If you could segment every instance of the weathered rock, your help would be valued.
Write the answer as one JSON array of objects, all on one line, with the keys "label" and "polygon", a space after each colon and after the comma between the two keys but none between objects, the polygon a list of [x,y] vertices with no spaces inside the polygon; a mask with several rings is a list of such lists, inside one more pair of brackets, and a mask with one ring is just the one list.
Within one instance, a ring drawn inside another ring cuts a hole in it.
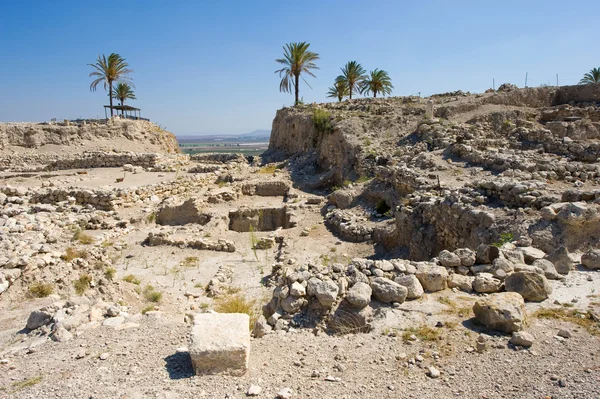
[{"label": "weathered rock", "polygon": [[499,291],[502,283],[499,279],[494,278],[492,274],[488,273],[481,273],[476,276],[474,280],[472,285],[474,290],[479,293],[493,293]]},{"label": "weathered rock", "polygon": [[536,267],[540,269],[544,272],[545,277],[549,279],[558,279],[559,275],[554,266],[549,260],[545,259],[538,259],[533,262],[532,266]]},{"label": "weathered rock", "polygon": [[498,278],[502,279],[506,277],[506,275],[511,274],[514,270],[514,264],[510,261],[506,259],[502,258],[496,258],[493,262],[489,272]]},{"label": "weathered rock", "polygon": [[337,297],[339,290],[338,285],[334,282],[330,280],[323,280],[313,277],[308,280],[307,291],[308,295],[311,296],[316,297],[321,305],[325,307],[330,307],[333,303]]},{"label": "weathered rock", "polygon": [[415,275],[406,275],[398,277],[393,281],[407,288],[407,299],[414,299],[419,298],[423,295],[424,291],[423,287],[418,279]]},{"label": "weathered rock", "polygon": [[304,286],[300,283],[296,281],[297,282],[292,283],[290,287],[290,294],[293,296],[298,297],[302,297],[306,295],[306,290]]},{"label": "weathered rock", "polygon": [[455,254],[460,258],[461,266],[464,266],[469,267],[475,264],[476,260],[476,253],[470,249],[468,248],[459,248],[454,251]]},{"label": "weathered rock", "polygon": [[441,265],[445,267],[457,267],[461,265],[461,260],[458,255],[455,254],[447,250],[444,250],[439,253],[438,258]]},{"label": "weathered rock", "polygon": [[349,289],[345,299],[350,303],[350,305],[356,308],[361,309],[365,307],[370,303],[372,292],[372,288],[367,283],[363,282],[357,282]]},{"label": "weathered rock", "polygon": [[487,328],[509,333],[522,330],[525,317],[524,301],[522,296],[515,292],[505,292],[492,294],[476,302],[473,309],[476,319]]},{"label": "weathered rock", "polygon": [[534,262],[539,259],[543,259],[546,255],[542,250],[532,247],[529,246],[525,247],[521,247],[517,249],[521,252],[522,252],[524,259],[525,263],[530,264]]},{"label": "weathered rock", "polygon": [[569,256],[567,249],[563,245],[553,252],[545,258],[551,262],[552,262],[557,272],[564,275],[568,274],[573,267],[573,262]]},{"label": "weathered rock", "polygon": [[289,296],[282,300],[280,304],[281,304],[281,308],[286,312],[290,314],[294,314],[300,310],[304,303],[304,299],[302,297],[292,296],[294,295],[289,295]]},{"label": "weathered rock", "polygon": [[258,319],[256,321],[253,329],[252,334],[255,338],[260,338],[271,332],[272,328],[268,323],[264,316],[260,315]]},{"label": "weathered rock", "polygon": [[518,346],[527,347],[527,348],[532,346],[534,342],[534,338],[530,333],[523,331],[515,331],[517,332],[513,332],[510,341],[513,345]]},{"label": "weathered rock", "polygon": [[415,275],[418,279],[425,290],[429,292],[433,292],[440,291],[445,289],[447,285],[448,272],[444,267],[434,266],[419,266]]},{"label": "weathered rock", "polygon": [[57,325],[53,330],[52,336],[51,337],[54,341],[59,342],[65,342],[70,340],[74,337],[73,336],[66,328],[60,325]]},{"label": "weathered rock", "polygon": [[196,375],[211,374],[219,374],[242,375],[247,371],[250,347],[249,316],[245,314],[200,313],[195,315],[191,335],[190,355]]},{"label": "weathered rock", "polygon": [[505,285],[506,291],[519,293],[526,301],[542,301],[548,298],[549,294],[553,291],[545,276],[537,273],[527,272],[516,272],[505,279]]},{"label": "weathered rock", "polygon": [[473,276],[469,276],[457,274],[451,274],[448,279],[447,283],[449,288],[457,288],[465,292],[469,293],[473,292],[473,284],[474,278]]},{"label": "weathered rock", "polygon": [[26,326],[29,330],[34,330],[42,326],[49,324],[52,320],[53,315],[46,311],[41,310],[37,310],[30,313]]},{"label": "weathered rock", "polygon": [[581,258],[581,262],[586,269],[595,270],[600,270],[600,250],[596,249],[592,249],[583,254]]},{"label": "weathered rock", "polygon": [[499,248],[491,245],[482,244],[477,247],[476,256],[476,263],[483,264],[491,264],[495,259],[499,257],[499,252],[500,254]]},{"label": "weathered rock", "polygon": [[403,303],[406,299],[408,292],[407,288],[393,281],[383,277],[377,277],[371,282],[371,286],[373,293],[373,297],[379,301],[385,303],[390,303],[394,302]]}]

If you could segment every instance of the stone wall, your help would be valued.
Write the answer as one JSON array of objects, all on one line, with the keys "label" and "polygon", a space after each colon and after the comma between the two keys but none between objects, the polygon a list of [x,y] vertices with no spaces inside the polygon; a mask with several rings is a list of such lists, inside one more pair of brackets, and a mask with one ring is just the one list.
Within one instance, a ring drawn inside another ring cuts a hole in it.
[{"label": "stone wall", "polygon": [[572,101],[576,103],[582,103],[591,102],[595,103],[600,102],[600,84],[595,84],[567,86],[562,86],[558,88],[553,98],[552,105],[566,104]]},{"label": "stone wall", "polygon": [[90,205],[101,210],[111,210],[122,206],[140,201],[144,202],[153,200],[158,201],[163,198],[174,195],[183,194],[202,185],[203,181],[202,179],[191,176],[189,177],[183,177],[175,180],[137,188],[136,187],[125,189],[114,189],[110,190],[104,189],[60,188],[47,188],[36,190],[31,190],[27,193],[31,195],[30,202],[33,203],[54,204],[65,201],[70,201],[82,205]]}]

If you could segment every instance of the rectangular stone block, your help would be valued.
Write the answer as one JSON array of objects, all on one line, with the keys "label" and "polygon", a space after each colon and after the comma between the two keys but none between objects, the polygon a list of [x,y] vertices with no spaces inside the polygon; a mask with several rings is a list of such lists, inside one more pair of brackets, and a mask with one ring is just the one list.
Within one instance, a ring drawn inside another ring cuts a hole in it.
[{"label": "rectangular stone block", "polygon": [[194,370],[196,375],[213,374],[226,374],[238,376],[242,375],[247,371],[248,365],[250,346],[249,315],[239,314],[201,313],[194,316],[194,323],[191,334],[190,354]]}]

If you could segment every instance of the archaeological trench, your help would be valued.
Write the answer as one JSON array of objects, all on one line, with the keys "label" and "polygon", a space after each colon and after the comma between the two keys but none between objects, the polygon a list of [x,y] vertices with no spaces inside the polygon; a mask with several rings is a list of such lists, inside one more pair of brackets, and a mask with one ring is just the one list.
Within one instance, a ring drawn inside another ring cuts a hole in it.
[{"label": "archaeological trench", "polygon": [[[460,397],[592,397],[600,391],[600,248],[600,84],[595,85],[520,89],[507,85],[486,94],[456,92],[424,97],[398,97],[295,106],[276,111],[268,152],[250,159],[238,154],[180,155],[175,136],[150,123],[129,121],[0,124],[0,397],[373,397]],[[501,357],[521,356],[512,365],[526,362],[524,353],[556,368],[509,388],[485,381],[456,387],[460,358],[485,359],[492,368],[507,367]],[[363,376],[357,363],[334,351],[347,343],[362,355],[373,370],[394,370],[394,384]],[[312,344],[329,351],[335,365],[309,364]],[[278,366],[273,357],[293,356],[285,366]],[[577,342],[586,342],[585,355],[574,350]],[[382,366],[388,353],[394,353],[393,365]],[[402,384],[420,384],[411,395]]]}]

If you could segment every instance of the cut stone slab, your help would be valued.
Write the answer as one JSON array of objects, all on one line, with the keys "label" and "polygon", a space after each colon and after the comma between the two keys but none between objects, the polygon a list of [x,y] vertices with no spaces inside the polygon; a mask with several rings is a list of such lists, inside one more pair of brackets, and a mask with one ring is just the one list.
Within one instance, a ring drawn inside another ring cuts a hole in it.
[{"label": "cut stone slab", "polygon": [[196,375],[217,374],[226,374],[236,376],[240,376],[246,373],[248,366],[250,346],[249,315],[234,313],[230,314],[210,313],[202,313],[194,315],[194,323],[191,334],[190,357]]}]

